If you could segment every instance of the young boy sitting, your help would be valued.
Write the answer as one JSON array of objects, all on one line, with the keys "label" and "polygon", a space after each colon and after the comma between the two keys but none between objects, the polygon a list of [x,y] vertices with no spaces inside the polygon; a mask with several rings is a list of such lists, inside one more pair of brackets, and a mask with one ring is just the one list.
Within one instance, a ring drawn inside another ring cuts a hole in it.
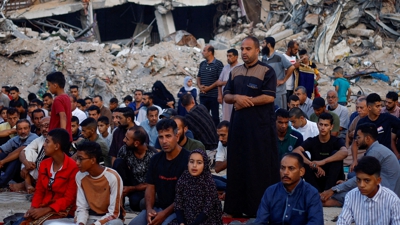
[{"label": "young boy sitting", "polygon": [[103,138],[106,142],[108,146],[109,147],[110,147],[112,139],[112,134],[108,131],[110,126],[108,117],[105,116],[101,116],[97,121],[98,130],[100,134],[101,138]]},{"label": "young boy sitting", "polygon": [[76,182],[78,187],[77,200],[76,202],[77,208],[74,219],[68,218],[52,220],[48,221],[47,225],[66,224],[75,224],[84,225],[88,224],[103,225],[122,225],[125,214],[122,203],[122,199],[123,185],[122,180],[116,171],[110,168],[104,167],[98,163],[101,162],[102,152],[100,146],[96,142],[88,141],[78,146],[77,151],[77,158],[76,162],[80,171],[76,175]]},{"label": "young boy sitting", "polygon": [[79,120],[76,116],[72,116],[71,121],[71,128],[73,140],[73,143],[79,142],[82,138],[81,134],[81,130],[79,128],[80,124],[79,126]]}]

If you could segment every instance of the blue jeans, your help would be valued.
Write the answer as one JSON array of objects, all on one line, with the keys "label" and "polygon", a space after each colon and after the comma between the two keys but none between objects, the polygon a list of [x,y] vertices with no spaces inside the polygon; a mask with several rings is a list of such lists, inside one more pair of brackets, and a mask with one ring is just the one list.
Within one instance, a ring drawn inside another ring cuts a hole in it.
[{"label": "blue jeans", "polygon": [[201,95],[200,100],[200,104],[204,105],[207,109],[209,112],[211,109],[211,113],[213,121],[216,127],[218,125],[220,121],[219,116],[219,104],[217,98],[211,97],[202,97]]},{"label": "blue jeans", "polygon": [[[75,225],[74,218],[63,218],[61,219],[56,219],[48,220],[43,223],[43,225]],[[109,221],[103,225],[124,225],[122,221],[123,220],[118,219],[114,219],[114,220]],[[86,223],[87,224],[93,224],[97,221],[89,218]]]},{"label": "blue jeans", "polygon": [[[10,180],[15,179],[15,181],[22,181],[22,178],[20,178],[20,173],[21,163],[18,158],[10,162],[6,163],[0,171],[2,171],[5,173],[4,174],[0,176],[0,188],[7,187]],[[1,151],[0,156],[0,160],[2,160],[8,156],[9,155]]]},{"label": "blue jeans", "polygon": [[[139,215],[134,218],[129,224],[130,225],[146,225],[148,224],[147,219],[147,210],[142,210]],[[162,225],[168,225],[172,220],[176,218],[176,217],[175,213],[174,213],[170,215],[163,221]],[[159,212],[163,210],[163,209],[155,207],[153,209],[157,212]]]},{"label": "blue jeans", "polygon": [[226,185],[227,179],[223,177],[214,175],[212,175],[212,177],[216,185],[217,190],[220,191],[226,191]]}]

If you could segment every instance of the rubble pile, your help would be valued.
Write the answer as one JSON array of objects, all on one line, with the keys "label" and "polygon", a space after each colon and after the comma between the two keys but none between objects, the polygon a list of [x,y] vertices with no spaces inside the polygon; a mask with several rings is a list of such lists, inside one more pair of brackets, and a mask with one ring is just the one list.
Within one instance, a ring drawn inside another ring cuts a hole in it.
[{"label": "rubble pile", "polygon": [[41,40],[43,35],[37,35],[37,37],[25,39],[20,38],[10,39],[0,44],[0,63],[7,66],[0,67],[0,73],[3,74],[2,85],[15,85],[19,87],[24,97],[29,93],[41,93],[46,89],[45,76],[52,71],[61,71],[66,75],[69,86],[73,84],[80,86],[81,96],[92,96],[96,94],[101,94],[107,103],[112,96],[121,99],[128,94],[132,95],[134,89],[151,90],[152,85],[156,80],[160,80],[174,93],[182,87],[184,76],[190,75],[196,77],[198,70],[198,65],[202,59],[201,51],[199,47],[178,46],[173,42],[165,42],[152,46],[126,48],[113,44],[101,44],[93,42],[79,42],[69,43],[57,36],[49,36],[46,40]]}]

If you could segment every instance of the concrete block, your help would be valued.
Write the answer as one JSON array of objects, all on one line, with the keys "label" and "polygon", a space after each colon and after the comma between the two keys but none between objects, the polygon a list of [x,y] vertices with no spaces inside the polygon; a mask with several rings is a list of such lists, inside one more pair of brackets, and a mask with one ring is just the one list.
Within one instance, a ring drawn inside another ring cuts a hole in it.
[{"label": "concrete block", "polygon": [[154,12],[156,17],[158,29],[159,30],[160,40],[161,40],[168,35],[172,33],[176,32],[174,21],[173,17],[171,12],[167,12],[166,14],[160,14],[157,10]]}]

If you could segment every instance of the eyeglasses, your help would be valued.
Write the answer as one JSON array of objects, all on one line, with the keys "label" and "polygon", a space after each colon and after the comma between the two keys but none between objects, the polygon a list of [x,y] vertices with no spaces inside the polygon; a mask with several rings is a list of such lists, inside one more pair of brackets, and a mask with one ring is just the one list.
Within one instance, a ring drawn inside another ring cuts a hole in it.
[{"label": "eyeglasses", "polygon": [[51,191],[52,191],[52,186],[55,180],[54,178],[50,178],[47,187],[48,185],[48,190]]},{"label": "eyeglasses", "polygon": [[77,157],[76,161],[79,163],[81,163],[83,160],[90,159],[90,158]]}]

